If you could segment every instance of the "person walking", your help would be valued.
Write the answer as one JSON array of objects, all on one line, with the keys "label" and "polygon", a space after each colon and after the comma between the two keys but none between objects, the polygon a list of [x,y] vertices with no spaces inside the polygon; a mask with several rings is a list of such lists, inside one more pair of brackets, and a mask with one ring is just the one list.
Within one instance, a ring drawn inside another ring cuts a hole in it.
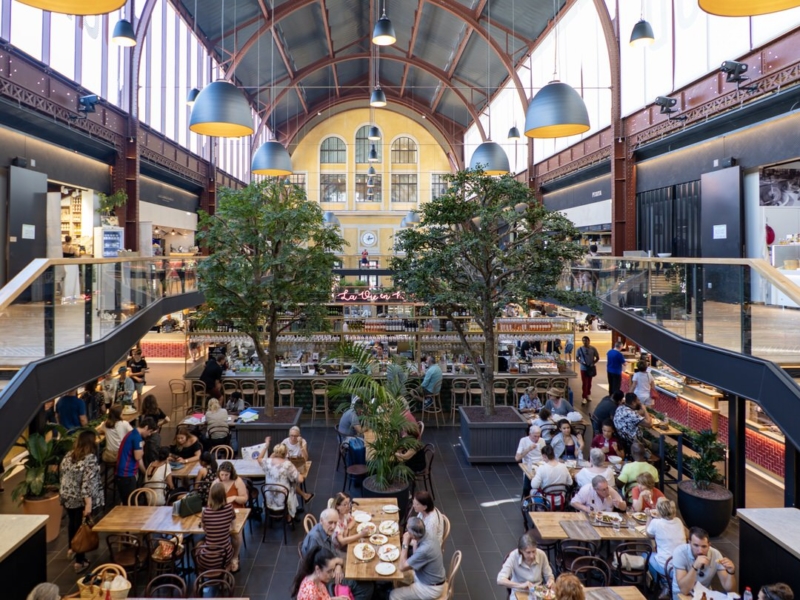
[{"label": "person walking", "polygon": [[621,376],[626,360],[621,351],[623,346],[622,342],[617,342],[612,349],[607,352],[607,374],[609,390],[609,396],[616,391],[621,389]]},{"label": "person walking", "polygon": [[593,377],[596,376],[596,364],[599,360],[599,355],[597,349],[590,344],[590,339],[587,335],[582,338],[583,345],[576,351],[576,359],[580,366],[580,372],[582,383],[582,405],[586,405],[591,399],[591,385]]}]

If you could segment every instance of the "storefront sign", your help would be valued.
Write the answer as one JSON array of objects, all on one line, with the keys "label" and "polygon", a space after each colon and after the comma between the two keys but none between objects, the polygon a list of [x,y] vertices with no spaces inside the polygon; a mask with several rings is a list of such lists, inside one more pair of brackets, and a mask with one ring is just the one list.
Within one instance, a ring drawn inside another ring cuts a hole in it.
[{"label": "storefront sign", "polygon": [[352,292],[346,291],[336,294],[336,301],[341,302],[385,302],[390,301],[405,302],[406,300],[404,293],[399,291],[388,293],[374,293],[369,290],[364,290],[360,292]]}]

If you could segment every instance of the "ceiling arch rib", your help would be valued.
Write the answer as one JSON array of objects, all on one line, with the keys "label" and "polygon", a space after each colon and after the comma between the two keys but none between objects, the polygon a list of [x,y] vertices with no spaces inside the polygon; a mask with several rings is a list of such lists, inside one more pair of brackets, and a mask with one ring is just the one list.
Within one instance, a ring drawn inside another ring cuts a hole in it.
[{"label": "ceiling arch rib", "polygon": [[[268,121],[274,107],[278,106],[283,97],[292,90],[301,93],[296,88],[304,78],[321,69],[332,67],[340,63],[356,60],[366,60],[370,58],[368,52],[330,58],[326,57],[299,70],[292,79],[290,83],[277,94],[273,103],[266,110],[262,118],[262,122],[259,126],[259,130],[263,129],[262,123]],[[380,58],[383,60],[397,62],[418,68],[438,79],[461,100],[474,120],[483,140],[486,141],[486,135],[478,114],[475,108],[469,101],[460,89],[452,85],[447,73],[417,58],[410,58],[403,56],[385,54]],[[309,112],[314,112],[318,106],[309,107]]]}]

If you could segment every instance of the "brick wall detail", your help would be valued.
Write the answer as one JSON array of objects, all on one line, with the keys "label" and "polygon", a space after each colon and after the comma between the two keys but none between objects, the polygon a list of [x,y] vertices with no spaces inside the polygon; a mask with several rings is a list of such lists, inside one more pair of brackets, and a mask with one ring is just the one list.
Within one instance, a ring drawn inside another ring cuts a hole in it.
[{"label": "brick wall detail", "polygon": [[143,352],[143,356],[146,358],[185,358],[187,354],[186,345],[184,342],[170,341],[162,341],[156,342],[142,341],[141,345]]}]

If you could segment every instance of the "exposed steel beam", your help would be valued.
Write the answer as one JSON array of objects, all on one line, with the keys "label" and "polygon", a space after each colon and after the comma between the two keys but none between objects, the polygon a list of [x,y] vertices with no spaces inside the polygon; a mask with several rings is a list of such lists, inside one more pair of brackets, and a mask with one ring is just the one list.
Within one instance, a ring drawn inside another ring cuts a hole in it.
[{"label": "exposed steel beam", "polygon": [[403,97],[409,71],[409,65],[405,65],[400,88],[399,97]]},{"label": "exposed steel beam", "polygon": [[474,11],[474,18],[477,22],[480,20],[488,0],[480,0]]},{"label": "exposed steel beam", "polygon": [[[329,55],[331,58],[335,55],[327,8],[324,0],[319,0],[323,23],[323,27],[325,31],[328,50]],[[340,92],[339,86],[338,75],[335,68],[333,70],[334,87],[336,96],[338,96]],[[305,107],[305,112],[308,113],[307,107]],[[298,89],[298,95],[301,95]]]},{"label": "exposed steel beam", "polygon": [[423,0],[418,0],[418,6],[415,15],[414,23],[413,23],[407,56],[410,58],[412,57],[416,41],[418,34],[421,17],[423,10]]}]

